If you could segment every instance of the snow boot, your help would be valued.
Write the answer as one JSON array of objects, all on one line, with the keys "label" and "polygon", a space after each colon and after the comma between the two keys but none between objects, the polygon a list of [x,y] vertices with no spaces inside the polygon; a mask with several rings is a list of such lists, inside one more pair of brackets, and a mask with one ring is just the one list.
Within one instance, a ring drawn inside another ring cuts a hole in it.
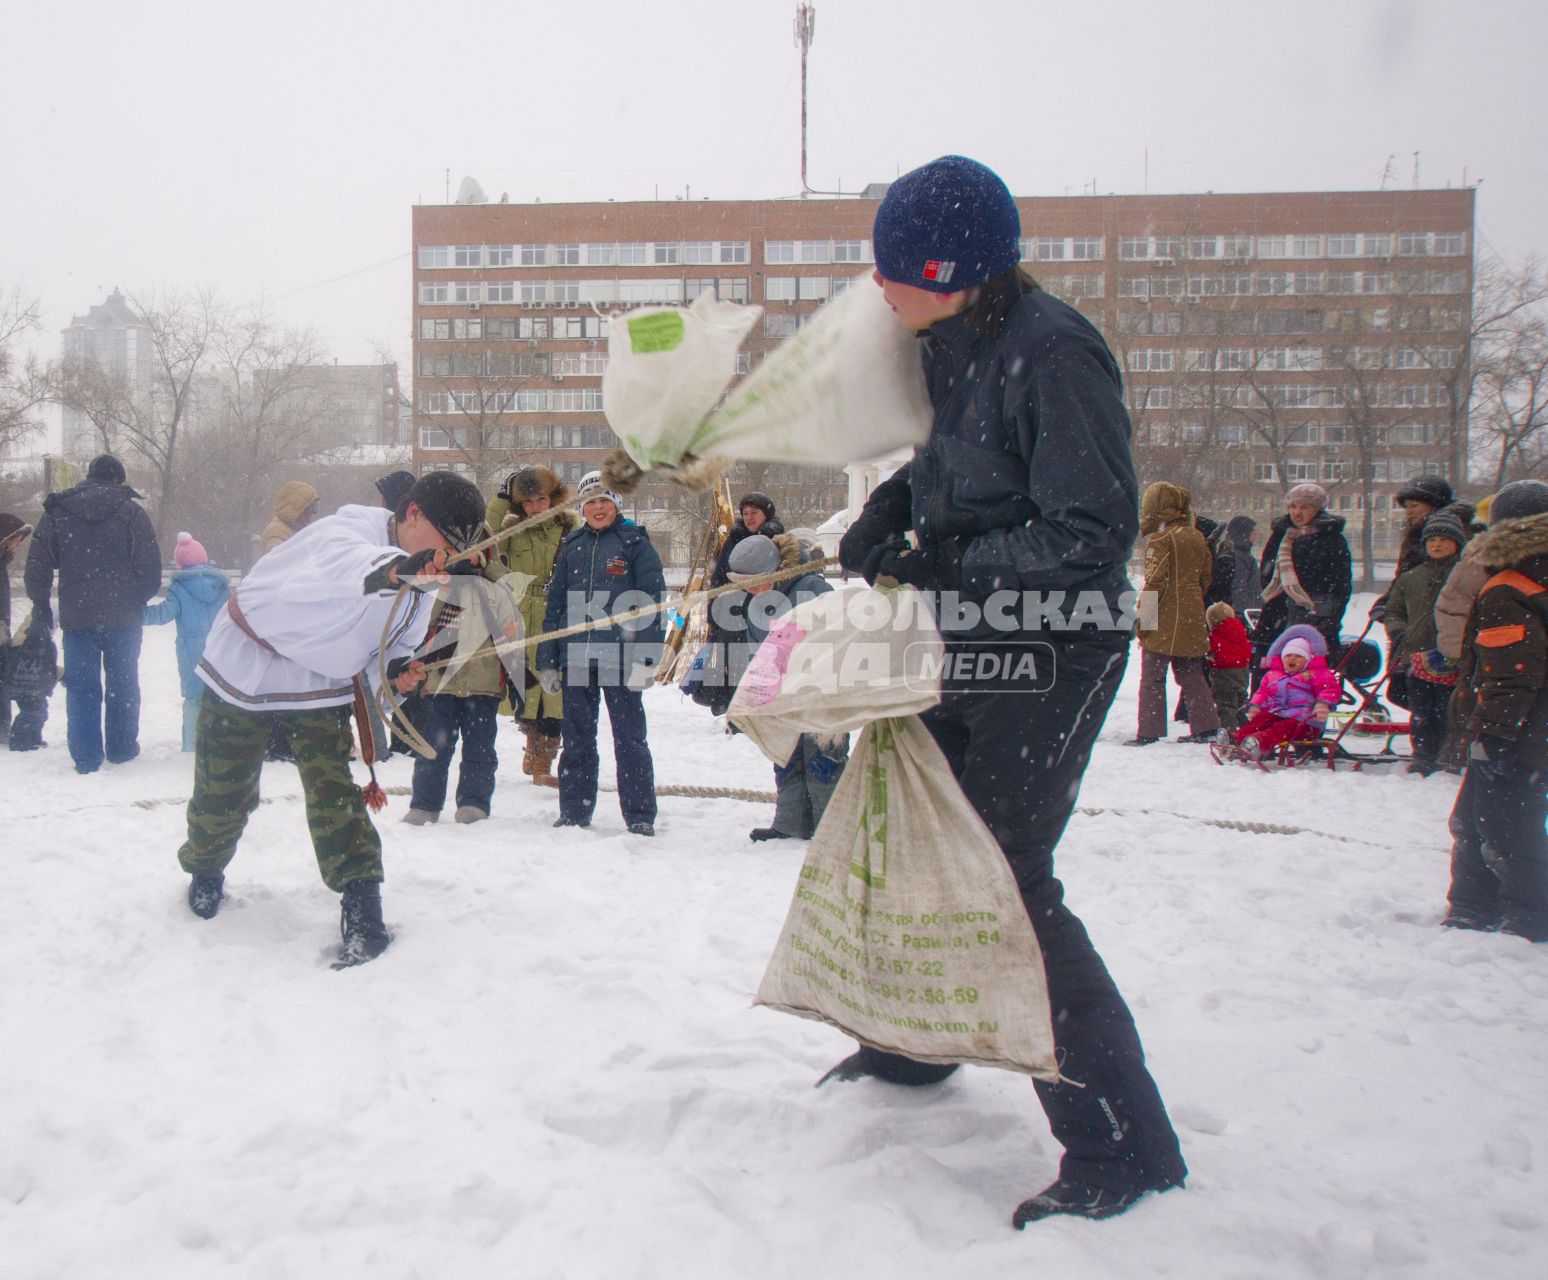
[{"label": "snow boot", "polygon": [[223,896],[223,874],[196,874],[192,876],[187,896],[188,904],[194,914],[203,919],[213,918],[218,912]]},{"label": "snow boot", "polygon": [[645,820],[638,820],[627,825],[628,832],[639,836],[654,837],[655,833],[653,823]]},{"label": "snow boot", "polygon": [[749,833],[749,839],[754,842],[764,842],[777,839],[792,838],[799,838],[787,834],[773,827],[762,827],[753,829]]},{"label": "snow boot", "polygon": [[957,1064],[924,1063],[901,1055],[872,1050],[862,1047],[834,1066],[819,1079],[814,1087],[821,1087],[831,1081],[850,1082],[869,1077],[889,1083],[913,1087],[932,1085],[942,1082],[957,1069]]},{"label": "snow boot", "polygon": [[1147,1193],[1147,1187],[1133,1187],[1120,1190],[1060,1178],[1037,1195],[1021,1203],[1013,1214],[1013,1226],[1019,1230],[1028,1224],[1054,1215],[1066,1215],[1096,1220],[1112,1217],[1125,1211]]},{"label": "snow boot", "polygon": [[1177,737],[1175,741],[1186,744],[1202,744],[1214,742],[1217,737],[1217,731],[1198,731]]},{"label": "snow boot", "polygon": [[1134,747],[1141,747],[1151,745],[1161,740],[1158,736],[1138,735],[1136,737],[1125,741],[1124,745]]},{"label": "snow boot", "polygon": [[401,820],[408,825],[420,826],[437,823],[439,818],[439,812],[411,807]]},{"label": "snow boot", "polygon": [[556,828],[569,827],[573,827],[586,828],[590,826],[590,819],[572,818],[561,816],[553,822],[552,826]]},{"label": "snow boot", "polygon": [[528,743],[524,749],[522,769],[524,773],[528,774],[535,785],[558,788],[558,781],[552,772],[554,759],[560,749],[561,739],[549,736],[524,728]]},{"label": "snow boot", "polygon": [[460,805],[455,812],[454,819],[457,823],[466,824],[478,822],[486,819],[490,816],[487,810],[471,805]]},{"label": "snow boot", "polygon": [[341,926],[342,944],[333,968],[342,969],[365,963],[379,956],[390,943],[391,937],[383,923],[379,881],[352,881],[345,886],[341,898]]}]

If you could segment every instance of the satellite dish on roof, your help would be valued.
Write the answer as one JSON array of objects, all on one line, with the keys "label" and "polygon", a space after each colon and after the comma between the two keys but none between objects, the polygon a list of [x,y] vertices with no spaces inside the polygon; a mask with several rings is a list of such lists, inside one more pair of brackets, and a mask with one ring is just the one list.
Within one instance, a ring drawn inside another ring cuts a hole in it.
[{"label": "satellite dish on roof", "polygon": [[459,205],[472,205],[488,203],[488,199],[481,185],[471,176],[464,176],[459,187],[459,191],[455,203]]}]

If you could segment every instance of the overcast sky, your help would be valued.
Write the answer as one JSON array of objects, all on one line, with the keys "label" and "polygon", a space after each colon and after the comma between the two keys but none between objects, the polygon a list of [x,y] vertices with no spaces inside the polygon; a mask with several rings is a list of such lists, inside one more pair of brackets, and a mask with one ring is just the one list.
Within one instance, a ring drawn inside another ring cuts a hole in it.
[{"label": "overcast sky", "polygon": [[[793,196],[799,189],[799,76],[791,0],[602,0],[437,6],[393,0],[264,0],[257,4],[21,0],[7,9],[0,87],[0,287],[18,283],[44,299],[49,355],[61,327],[112,289],[212,285],[232,301],[268,294],[291,323],[316,325],[340,361],[364,361],[384,345],[406,362],[410,333],[410,205],[439,202],[469,173],[495,198],[548,200]],[[1416,149],[1424,187],[1478,182],[1481,242],[1512,258],[1548,248],[1548,129],[1540,71],[1548,24],[1542,4],[1519,0],[1307,0],[1271,5],[1232,0],[1079,0],[819,0],[810,68],[810,176],[813,187],[855,189],[954,150],[994,166],[1018,195],[1141,191],[1159,192],[1376,188],[1391,156],[1390,183],[1411,186]]]}]

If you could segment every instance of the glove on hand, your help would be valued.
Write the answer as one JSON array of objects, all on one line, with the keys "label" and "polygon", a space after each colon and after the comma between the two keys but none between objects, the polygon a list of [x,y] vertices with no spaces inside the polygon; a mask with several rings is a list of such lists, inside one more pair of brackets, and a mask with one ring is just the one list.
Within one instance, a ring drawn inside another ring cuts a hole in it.
[{"label": "glove on hand", "polygon": [[851,573],[861,573],[869,557],[877,546],[899,536],[910,527],[912,519],[912,496],[906,467],[887,479],[873,491],[860,515],[848,529],[840,542],[839,557],[842,568]]},{"label": "glove on hand", "polygon": [[393,591],[406,584],[421,590],[431,589],[436,583],[417,583],[412,580],[428,572],[444,574],[444,562],[448,553],[429,550],[424,550],[405,556],[377,567],[365,579],[363,589],[365,594]]},{"label": "glove on hand", "polygon": [[407,695],[423,683],[427,676],[423,662],[417,659],[408,657],[399,657],[389,661],[387,665],[387,678],[400,695]]},{"label": "glove on hand", "polygon": [[950,590],[960,586],[963,539],[954,537],[928,547],[912,548],[901,538],[892,539],[876,548],[867,559],[864,572],[867,581],[874,585],[900,584],[913,586],[921,590]]},{"label": "glove on hand", "polygon": [[551,696],[560,694],[562,687],[562,675],[558,669],[548,668],[539,671],[537,675],[537,681],[543,692]]}]

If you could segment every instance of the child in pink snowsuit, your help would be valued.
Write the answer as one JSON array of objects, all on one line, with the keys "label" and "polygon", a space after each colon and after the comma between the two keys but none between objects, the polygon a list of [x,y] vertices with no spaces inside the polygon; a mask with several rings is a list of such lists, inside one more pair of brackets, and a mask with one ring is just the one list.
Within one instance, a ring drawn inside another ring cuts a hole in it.
[{"label": "child in pink snowsuit", "polygon": [[1320,737],[1329,714],[1341,695],[1339,680],[1326,665],[1326,641],[1310,626],[1299,625],[1289,628],[1276,640],[1264,662],[1269,671],[1253,698],[1248,721],[1233,735],[1239,753],[1254,760],[1283,743]]}]

